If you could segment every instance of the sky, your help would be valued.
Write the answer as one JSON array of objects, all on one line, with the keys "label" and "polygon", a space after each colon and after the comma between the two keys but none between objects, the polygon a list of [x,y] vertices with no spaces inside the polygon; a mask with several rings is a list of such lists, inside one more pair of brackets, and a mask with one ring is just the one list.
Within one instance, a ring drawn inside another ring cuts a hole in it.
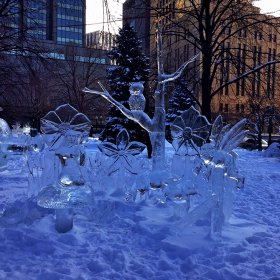
[{"label": "sky", "polygon": [[280,13],[280,1],[278,0],[256,0],[255,2],[254,0],[254,5],[259,7],[261,8],[261,12],[266,13],[271,13],[278,12],[279,15]]},{"label": "sky", "polygon": [[[87,33],[98,30],[102,30],[104,26],[104,30],[109,30],[113,33],[118,33],[118,29],[121,27],[122,23],[121,18],[122,20],[122,4],[126,0],[86,0],[87,10],[86,16],[87,18],[87,22],[86,31]],[[255,0],[254,3],[256,6],[260,7],[262,12],[266,13],[270,13],[277,12],[280,16],[280,0]],[[107,14],[104,5],[107,1],[109,10],[111,17],[109,20],[110,22],[109,26],[103,23],[103,21],[107,22],[106,16]]]},{"label": "sky", "polygon": [[[109,27],[110,32],[114,33],[118,33],[118,29],[122,26],[122,4],[126,0],[86,0],[86,6],[87,10],[86,15],[87,20],[86,32],[87,33],[98,30],[102,30],[104,26],[104,31],[107,31]],[[107,25],[102,22],[107,22],[107,15],[105,5],[106,1],[108,3],[108,7],[111,17],[109,20],[110,24]]]}]

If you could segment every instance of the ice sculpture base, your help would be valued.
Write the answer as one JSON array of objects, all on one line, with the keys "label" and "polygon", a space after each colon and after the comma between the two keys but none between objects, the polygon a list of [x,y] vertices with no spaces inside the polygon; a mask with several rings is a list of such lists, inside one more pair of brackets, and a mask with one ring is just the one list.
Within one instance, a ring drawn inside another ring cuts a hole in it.
[{"label": "ice sculpture base", "polygon": [[88,207],[93,204],[94,199],[93,192],[90,186],[87,184],[80,186],[63,186],[59,184],[57,185],[49,185],[42,188],[39,193],[37,203],[40,207],[55,209],[56,211],[56,222],[55,229],[60,233],[65,233],[72,229],[73,225],[73,208],[81,208]]},{"label": "ice sculpture base", "polygon": [[68,208],[70,209],[56,209],[56,218],[55,229],[60,233],[65,233],[69,231],[73,228],[73,208]]}]

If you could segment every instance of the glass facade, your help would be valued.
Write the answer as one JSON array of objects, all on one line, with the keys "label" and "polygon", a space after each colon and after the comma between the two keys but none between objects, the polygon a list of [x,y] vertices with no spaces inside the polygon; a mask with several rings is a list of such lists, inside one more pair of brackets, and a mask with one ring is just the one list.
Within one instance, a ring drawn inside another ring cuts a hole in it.
[{"label": "glass facade", "polygon": [[24,3],[21,15],[23,15],[23,23],[22,30],[27,38],[43,39],[51,40],[58,44],[84,46],[85,20],[85,0],[25,0],[21,3]]},{"label": "glass facade", "polygon": [[85,19],[84,14],[85,8],[83,0],[57,0],[57,30],[56,35],[57,33],[56,39],[58,44],[71,44],[81,46],[83,45],[84,21]]},{"label": "glass facade", "polygon": [[46,22],[47,16],[46,1],[44,0],[29,0],[28,3],[27,9],[26,26],[27,32],[27,37],[31,38],[42,39],[46,39],[46,32],[47,20]]}]

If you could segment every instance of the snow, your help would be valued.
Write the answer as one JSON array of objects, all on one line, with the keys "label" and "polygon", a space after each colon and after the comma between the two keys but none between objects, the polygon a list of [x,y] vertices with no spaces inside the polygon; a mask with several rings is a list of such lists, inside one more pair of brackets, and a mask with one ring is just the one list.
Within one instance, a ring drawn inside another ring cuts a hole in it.
[{"label": "snow", "polygon": [[[280,157],[264,156],[268,152],[249,151],[238,148],[234,150],[239,156],[237,163],[240,172],[246,177],[244,189],[236,190],[233,213],[228,224],[223,227],[222,242],[211,241],[209,219],[203,218],[177,235],[173,230],[172,210],[169,204],[154,204],[152,199],[136,203],[131,201],[126,201],[123,194],[116,190],[104,200],[104,194],[101,190],[95,194],[95,202],[92,209],[75,209],[73,229],[64,235],[55,231],[55,210],[40,208],[31,198],[27,199],[28,187],[26,170],[16,174],[5,171],[0,174],[0,279],[34,279],[47,280],[117,279],[228,279],[280,279],[280,190],[278,181],[280,180]],[[87,147],[88,153],[96,151],[97,140],[92,140]],[[171,148],[167,145],[166,152],[172,152]]]}]

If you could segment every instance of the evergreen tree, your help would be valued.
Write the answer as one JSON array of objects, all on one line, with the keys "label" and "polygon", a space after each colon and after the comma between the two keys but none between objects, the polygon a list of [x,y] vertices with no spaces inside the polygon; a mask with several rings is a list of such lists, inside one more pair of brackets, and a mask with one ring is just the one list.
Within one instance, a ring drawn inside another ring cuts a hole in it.
[{"label": "evergreen tree", "polygon": [[192,98],[193,94],[192,93],[187,86],[188,85],[184,82],[179,82],[174,88],[173,95],[172,93],[172,98],[170,98],[168,104],[168,108],[166,116],[166,138],[170,143],[172,140],[170,126],[172,124],[176,117],[181,115],[183,111],[184,111],[195,105],[196,101]]},{"label": "evergreen tree", "polygon": [[[108,53],[109,58],[117,64],[107,69],[107,76],[113,98],[124,105],[124,106],[129,109],[128,100],[130,96],[129,88],[131,82],[143,81],[144,82],[148,81],[149,73],[149,61],[142,51],[141,41],[137,37],[133,27],[126,23],[123,28],[119,30],[119,33],[116,37],[116,46],[111,49]],[[116,106],[112,105],[109,108],[106,121],[105,128],[100,135],[100,139],[116,143],[115,142],[116,137],[120,130],[124,128],[128,131],[131,140],[141,142],[146,144],[149,137],[145,130],[141,128],[141,126],[125,117]]]}]

